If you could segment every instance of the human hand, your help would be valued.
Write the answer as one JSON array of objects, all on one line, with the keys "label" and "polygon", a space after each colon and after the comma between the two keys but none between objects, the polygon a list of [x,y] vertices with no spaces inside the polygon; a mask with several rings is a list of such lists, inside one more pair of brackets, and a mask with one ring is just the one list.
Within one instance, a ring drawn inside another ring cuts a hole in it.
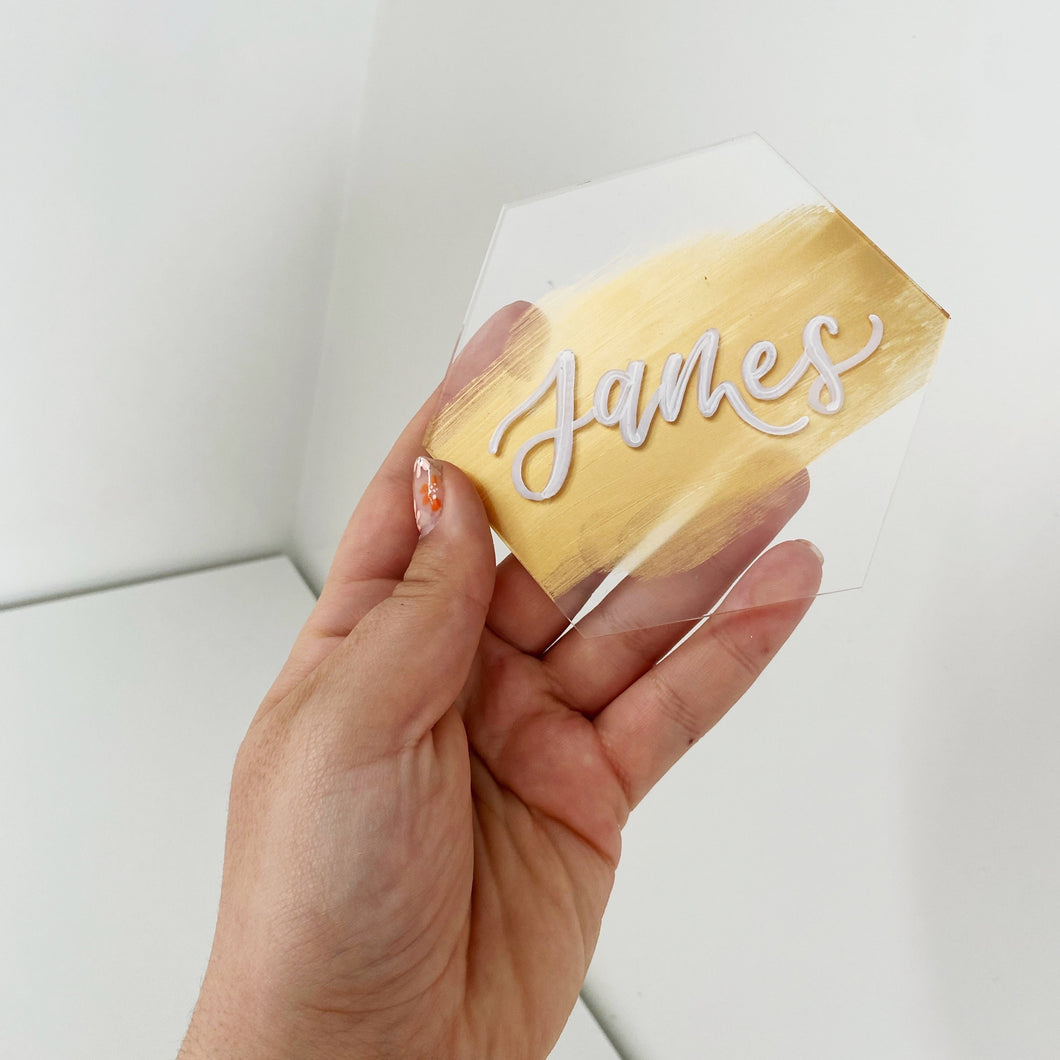
[{"label": "human hand", "polygon": [[[598,637],[582,637],[512,556],[496,567],[487,520],[473,485],[453,465],[439,465],[440,509],[418,508],[430,531],[420,538],[410,504],[410,475],[433,404],[430,400],[401,436],[350,519],[317,604],[250,726],[234,768],[219,915],[209,965],[180,1058],[544,1058],[558,1038],[585,977],[619,859],[621,830],[630,812],[664,773],[741,696],[801,619],[820,583],[821,561],[807,542],[787,542],[766,552],[730,591],[720,611],[675,651],[662,658],[696,623],[680,622]],[[726,592],[732,579],[774,536],[806,494],[804,479],[763,522],[718,557],[667,585],[705,612]],[[473,340],[472,354],[487,359],[496,353],[525,304],[503,310]],[[661,600],[649,582],[620,589],[615,604],[650,617]],[[790,601],[746,609],[763,598]]]}]

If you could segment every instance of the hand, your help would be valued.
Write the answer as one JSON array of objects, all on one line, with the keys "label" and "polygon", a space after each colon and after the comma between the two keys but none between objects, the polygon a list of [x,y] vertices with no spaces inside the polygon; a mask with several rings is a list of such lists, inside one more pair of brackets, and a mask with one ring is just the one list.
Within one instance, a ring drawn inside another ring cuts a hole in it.
[{"label": "hand", "polygon": [[[512,557],[495,567],[488,521],[472,484],[453,466],[440,464],[440,503],[419,510],[436,524],[420,538],[411,502],[410,472],[433,405],[430,401],[406,429],[350,518],[321,596],[279,676],[261,704],[237,756],[232,785],[221,900],[212,954],[181,1058],[545,1058],[575,1003],[594,948],[620,853],[620,833],[629,813],[673,763],[741,696],[801,619],[820,583],[820,558],[806,542],[788,542],[765,553],[731,590],[719,612],[665,659],[661,659],[696,623],[682,622],[599,637],[582,637]],[[727,589],[732,577],[768,543],[805,496],[805,479],[763,524],[669,588],[706,611]],[[602,605],[629,608],[649,619],[660,599],[657,587],[630,583]],[[479,357],[495,356],[523,305],[497,315],[473,341]],[[746,610],[764,595],[798,600]]]}]

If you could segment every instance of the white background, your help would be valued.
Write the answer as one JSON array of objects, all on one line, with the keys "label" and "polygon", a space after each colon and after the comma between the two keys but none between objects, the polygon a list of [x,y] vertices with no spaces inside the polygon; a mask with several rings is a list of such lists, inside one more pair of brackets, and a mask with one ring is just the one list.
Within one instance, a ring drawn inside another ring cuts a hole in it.
[{"label": "white background", "polygon": [[0,884],[0,933],[5,941],[0,964],[0,1057],[24,1060],[175,1057],[196,999],[212,937],[220,885],[226,802],[232,760],[256,706],[276,675],[275,658],[288,650],[314,600],[288,561],[278,557],[0,613],[0,657],[7,691],[22,707],[16,712],[4,703],[5,739],[0,753],[0,830],[5,868]]},{"label": "white background", "polygon": [[627,1057],[1054,1057],[1060,1050],[1060,854],[1060,719],[1056,681],[1060,451],[1055,414],[1060,373],[1055,44],[1060,17],[1045,3],[834,3],[653,4],[380,0],[370,40],[368,5],[62,6],[52,1],[5,11],[0,39],[0,490],[0,597],[7,602],[249,554],[286,550],[317,587],[354,501],[401,425],[443,374],[500,204],[757,130],[954,316],[866,589],[819,602],[767,677],[636,814],[586,993]]},{"label": "white background", "polygon": [[348,155],[360,108],[374,4],[336,0],[239,0],[137,3],[120,0],[0,0],[0,601],[9,602],[276,550],[289,534],[310,410]]}]

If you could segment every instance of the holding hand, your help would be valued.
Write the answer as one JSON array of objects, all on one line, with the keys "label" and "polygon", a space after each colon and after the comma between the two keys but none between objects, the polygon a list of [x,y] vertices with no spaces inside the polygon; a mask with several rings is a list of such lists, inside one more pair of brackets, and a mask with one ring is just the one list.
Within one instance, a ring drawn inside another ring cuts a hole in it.
[{"label": "holding hand", "polygon": [[[496,567],[487,518],[474,487],[457,468],[423,460],[420,443],[434,403],[429,400],[400,438],[363,497],[341,540],[323,592],[240,747],[233,778],[220,909],[210,962],[181,1058],[544,1058],[558,1038],[586,974],[619,858],[620,832],[630,812],[665,772],[743,694],[801,619],[820,583],[819,554],[805,542],[787,542],[766,552],[729,591],[720,611],[671,653],[695,622],[682,622],[596,637],[579,634],[512,556]],[[762,524],[669,587],[704,613],[729,590],[731,579],[770,541],[805,496],[804,478]],[[526,306],[513,306],[497,315],[472,341],[471,354],[489,359]],[[601,606],[631,609],[649,623],[660,589],[630,582]],[[782,595],[791,602],[751,607]]]}]

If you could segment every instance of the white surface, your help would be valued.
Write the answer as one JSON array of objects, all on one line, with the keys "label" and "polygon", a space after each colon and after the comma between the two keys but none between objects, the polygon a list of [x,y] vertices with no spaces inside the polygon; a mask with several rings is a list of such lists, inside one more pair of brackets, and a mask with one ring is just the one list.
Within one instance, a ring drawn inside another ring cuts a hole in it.
[{"label": "white surface", "polygon": [[4,691],[0,710],[5,738],[0,743],[0,844],[6,867],[0,878],[0,1056],[27,1060],[174,1057],[194,1004],[211,943],[219,893],[228,787],[234,756],[251,717],[275,677],[314,599],[287,559],[281,557],[0,612],[0,662]]},{"label": "white surface", "polygon": [[954,316],[866,589],[823,600],[768,679],[636,816],[588,988],[630,1060],[781,1057],[1034,1058],[1060,1054],[1060,902],[1060,783],[1055,681],[1058,508],[1060,341],[1053,308],[1060,279],[1054,107],[1060,88],[1052,50],[1060,28],[1057,10],[1029,0],[1005,5],[909,0],[880,5],[756,3],[538,4],[532,12],[478,0],[382,0],[349,209],[344,226],[298,515],[294,555],[318,586],[352,504],[402,424],[443,375],[500,204],[757,130]]},{"label": "white surface", "polygon": [[[313,604],[313,596],[285,557],[276,558],[0,612],[0,725],[0,845],[5,865],[0,884],[0,1057],[22,1060],[128,1060],[175,1055],[191,1013],[208,955],[218,900],[229,777],[239,741]],[[613,1060],[615,1054],[584,1006],[579,1003],[553,1055],[554,1060]]]},{"label": "white surface", "polygon": [[235,0],[131,4],[114,0],[41,0],[0,6],[0,496],[0,604],[282,549],[289,532],[312,396],[349,144],[359,112],[375,0],[251,3]]}]

